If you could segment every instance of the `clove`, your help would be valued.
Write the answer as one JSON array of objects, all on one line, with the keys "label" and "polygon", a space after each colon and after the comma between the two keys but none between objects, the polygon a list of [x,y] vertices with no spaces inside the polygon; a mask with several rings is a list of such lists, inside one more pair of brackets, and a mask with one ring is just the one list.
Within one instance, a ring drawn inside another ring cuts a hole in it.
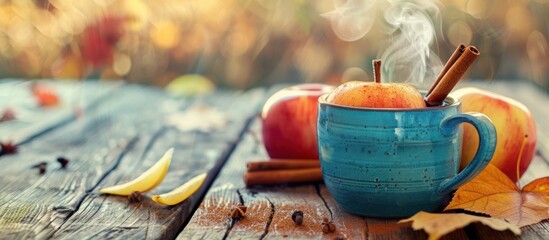
[{"label": "clove", "polygon": [[236,208],[231,209],[231,211],[229,215],[231,219],[241,219],[245,217],[245,214],[247,210],[247,207],[241,204],[240,204],[235,207]]},{"label": "clove", "polygon": [[61,165],[61,168],[65,169],[70,161],[67,158],[63,157],[58,157],[57,159],[57,163],[58,161]]},{"label": "clove", "polygon": [[129,195],[128,196],[128,201],[131,203],[136,203],[141,202],[142,198],[142,195],[140,191],[134,191]]},{"label": "clove", "polygon": [[42,175],[46,172],[47,166],[47,162],[41,162],[39,163],[34,165],[30,168],[38,168],[39,170],[39,174]]},{"label": "clove", "polygon": [[329,219],[325,217],[324,219],[323,217],[323,224],[322,222],[323,227],[322,229],[323,233],[332,233],[336,231],[336,227],[334,223],[333,225],[333,222],[328,220]]},{"label": "clove", "polygon": [[303,221],[303,212],[301,211],[294,211],[291,217],[292,217],[292,219],[296,225],[302,225]]}]

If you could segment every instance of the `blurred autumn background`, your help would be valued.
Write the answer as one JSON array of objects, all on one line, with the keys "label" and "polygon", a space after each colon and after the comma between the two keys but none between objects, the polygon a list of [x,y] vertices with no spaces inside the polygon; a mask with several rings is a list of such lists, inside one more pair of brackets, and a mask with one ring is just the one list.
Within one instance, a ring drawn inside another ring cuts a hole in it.
[{"label": "blurred autumn background", "polygon": [[[370,61],[378,55],[387,36],[375,27],[365,35],[355,41],[344,41],[335,34],[328,19],[321,14],[334,10],[334,4],[344,2],[328,0],[317,1],[233,0],[155,0],[89,0],[83,1],[61,0],[0,0],[0,78],[101,79],[123,79],[130,82],[162,87],[177,79],[205,81],[219,87],[246,88],[284,82],[326,82],[335,84],[352,79],[367,80],[371,74]],[[441,23],[437,26],[436,41],[431,47],[444,63],[459,43],[476,45],[482,52],[481,56],[465,78],[499,81],[507,79],[530,80],[549,90],[549,66],[547,38],[549,31],[549,0],[443,0],[438,3]]]}]

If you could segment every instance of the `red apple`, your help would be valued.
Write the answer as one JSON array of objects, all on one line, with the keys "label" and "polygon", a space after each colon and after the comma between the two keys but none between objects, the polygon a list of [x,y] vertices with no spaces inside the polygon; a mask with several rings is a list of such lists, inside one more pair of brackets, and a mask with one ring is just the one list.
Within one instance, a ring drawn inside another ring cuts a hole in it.
[{"label": "red apple", "polygon": [[[516,100],[487,91],[475,88],[464,88],[451,93],[454,97],[461,100],[463,112],[479,112],[484,114],[492,120],[497,132],[497,143],[495,152],[491,161],[495,165],[514,181],[518,181],[516,171],[519,158],[520,157],[519,175],[522,175],[527,169],[535,154],[537,138],[536,126],[535,122],[526,106]],[[478,146],[478,135],[474,128],[469,125],[464,125],[461,165],[461,170],[470,162],[477,150]],[[519,156],[525,134],[529,136],[528,137],[521,156]]]},{"label": "red apple", "polygon": [[261,115],[263,125],[262,134],[266,150],[271,158],[298,159],[318,159],[318,153],[316,127],[316,121],[318,109],[318,97],[333,90],[332,86],[321,84],[302,84],[282,89],[277,92],[268,99],[263,107]]},{"label": "red apple", "polygon": [[332,103],[341,105],[357,107],[378,108],[422,108],[426,107],[424,100],[422,96],[417,89],[410,85],[403,83],[384,83],[372,82],[352,81],[341,85],[332,92],[327,100]]}]

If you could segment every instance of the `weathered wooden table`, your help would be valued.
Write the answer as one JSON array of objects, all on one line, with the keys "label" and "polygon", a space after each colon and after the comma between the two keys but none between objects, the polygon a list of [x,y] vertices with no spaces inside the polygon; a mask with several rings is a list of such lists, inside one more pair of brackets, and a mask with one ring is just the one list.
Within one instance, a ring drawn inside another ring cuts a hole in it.
[{"label": "weathered wooden table", "polygon": [[[35,238],[50,239],[118,238],[123,239],[260,239],[264,238],[327,239],[342,237],[349,239],[425,239],[427,235],[420,231],[414,231],[407,225],[397,224],[398,219],[377,219],[354,216],[341,210],[323,184],[246,188],[242,179],[246,161],[267,159],[262,143],[257,114],[263,102],[274,89],[255,89],[247,91],[219,91],[212,95],[184,99],[171,97],[161,90],[118,82],[50,82],[59,93],[62,100],[61,105],[53,108],[38,108],[30,93],[28,81],[0,80],[0,110],[10,106],[18,115],[18,120],[0,123],[0,141],[14,141],[18,147],[18,154],[0,156],[0,238],[13,239]],[[133,179],[154,163],[170,147],[175,147],[175,155],[165,180],[147,195],[169,191],[201,172],[208,172],[208,177],[200,190],[187,200],[173,207],[162,206],[147,198],[140,203],[130,203],[123,197],[100,195],[98,189]],[[494,84],[472,83],[518,99],[528,106],[537,120],[539,139],[537,156],[521,181],[526,182],[538,177],[549,175],[549,121],[549,96],[528,83],[510,82],[499,82]],[[207,104],[223,112],[229,120],[226,127],[211,131],[180,131],[165,124],[165,118],[171,114],[184,111],[195,104]],[[510,239],[515,237],[511,232],[497,232],[477,223],[464,229],[455,231],[444,238],[453,239]],[[549,221],[522,228],[521,239],[549,239]],[[228,219],[228,212],[239,203],[248,206],[247,217],[237,222]],[[336,233],[322,234],[321,225],[323,217],[331,218],[337,227]],[[297,209],[305,211],[305,223],[297,228],[291,220],[291,213]],[[67,169],[61,169],[54,159],[61,156],[71,159]],[[33,166],[43,161],[48,162],[46,173],[40,174]]]}]

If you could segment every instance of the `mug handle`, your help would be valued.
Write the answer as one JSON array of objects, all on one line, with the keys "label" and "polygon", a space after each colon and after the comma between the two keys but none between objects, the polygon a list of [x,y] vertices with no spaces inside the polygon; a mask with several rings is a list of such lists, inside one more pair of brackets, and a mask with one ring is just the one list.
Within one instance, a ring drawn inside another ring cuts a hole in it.
[{"label": "mug handle", "polygon": [[476,129],[479,136],[479,144],[477,152],[472,160],[465,169],[452,178],[442,181],[435,192],[438,194],[446,194],[453,190],[457,189],[461,185],[469,181],[481,172],[487,165],[490,161],[494,153],[497,140],[496,130],[491,120],[485,115],[480,113],[469,112],[454,115],[443,119],[440,125],[441,133],[445,135],[453,135],[460,129],[456,126],[462,123],[471,123]]}]

